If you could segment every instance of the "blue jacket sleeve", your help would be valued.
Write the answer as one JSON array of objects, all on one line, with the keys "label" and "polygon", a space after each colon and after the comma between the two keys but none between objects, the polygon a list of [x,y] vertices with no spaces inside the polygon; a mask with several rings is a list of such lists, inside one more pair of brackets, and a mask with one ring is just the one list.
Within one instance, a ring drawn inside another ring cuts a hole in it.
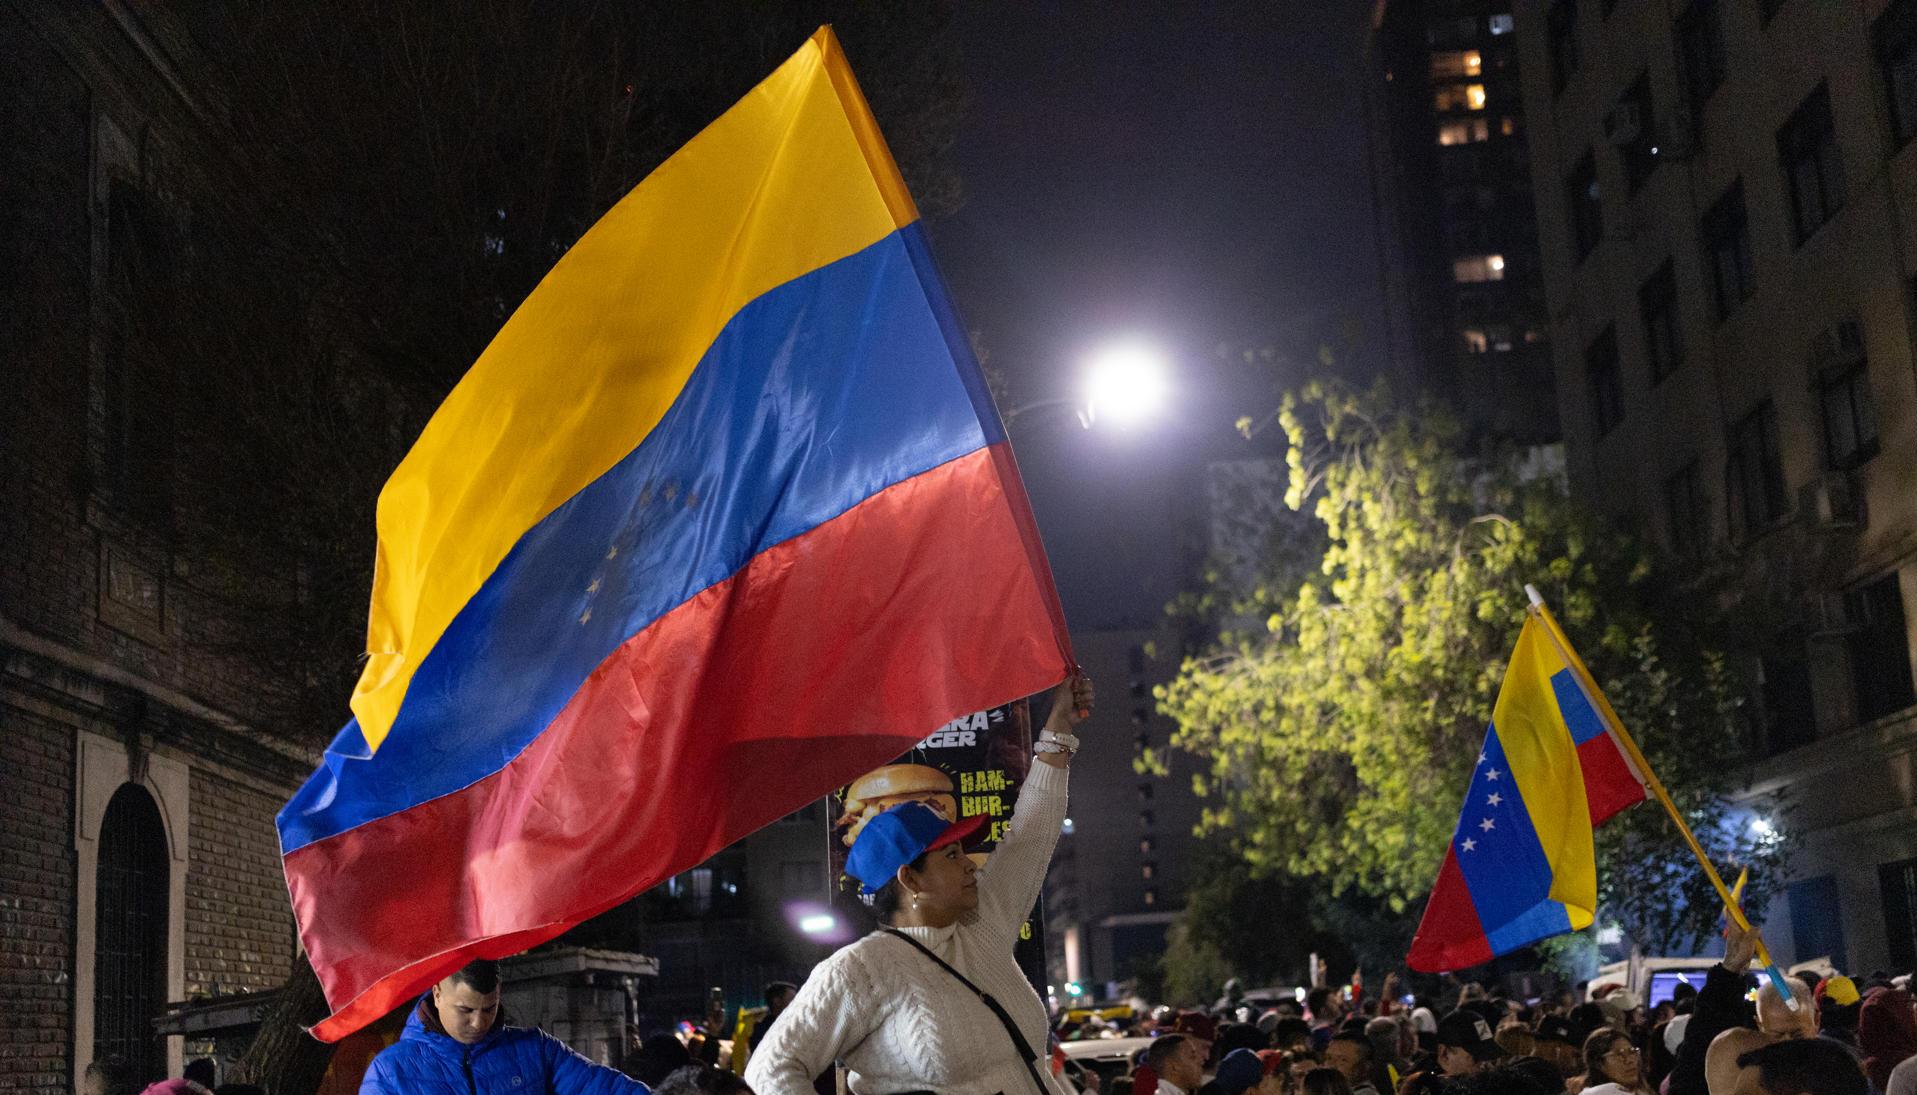
[{"label": "blue jacket sleeve", "polygon": [[553,1095],[650,1095],[647,1086],[617,1071],[590,1061],[555,1038],[541,1032],[542,1045]]},{"label": "blue jacket sleeve", "polygon": [[359,1089],[359,1095],[399,1095],[399,1089],[391,1083],[391,1078],[380,1056],[376,1056],[365,1073]]}]

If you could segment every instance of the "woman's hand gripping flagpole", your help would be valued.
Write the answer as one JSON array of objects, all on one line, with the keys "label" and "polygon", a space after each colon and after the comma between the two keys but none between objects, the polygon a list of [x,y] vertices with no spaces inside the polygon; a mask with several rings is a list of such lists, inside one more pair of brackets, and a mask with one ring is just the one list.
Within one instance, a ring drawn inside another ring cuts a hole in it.
[{"label": "woman's hand gripping flagpole", "polygon": [[1540,618],[1560,658],[1586,700],[1600,716],[1648,789],[1665,809],[1723,902],[1729,919],[1743,932],[1750,933],[1755,943],[1755,956],[1764,966],[1772,985],[1793,1012],[1802,1006],[1791,992],[1782,973],[1743,911],[1738,897],[1725,883],[1634,740],[1625,729],[1602,693],[1590,678],[1588,671],[1572,650],[1535,586],[1527,584],[1525,590],[1529,599],[1529,611]]}]

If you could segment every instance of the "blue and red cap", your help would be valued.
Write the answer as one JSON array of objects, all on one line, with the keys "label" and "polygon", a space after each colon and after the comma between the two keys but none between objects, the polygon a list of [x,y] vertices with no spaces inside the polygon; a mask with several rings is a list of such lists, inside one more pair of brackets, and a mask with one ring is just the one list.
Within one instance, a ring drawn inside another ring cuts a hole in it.
[{"label": "blue and red cap", "polygon": [[896,875],[897,871],[927,852],[962,841],[976,832],[987,819],[985,814],[950,822],[937,810],[922,802],[908,802],[889,808],[866,823],[848,853],[846,872],[861,881],[861,894],[874,894]]}]

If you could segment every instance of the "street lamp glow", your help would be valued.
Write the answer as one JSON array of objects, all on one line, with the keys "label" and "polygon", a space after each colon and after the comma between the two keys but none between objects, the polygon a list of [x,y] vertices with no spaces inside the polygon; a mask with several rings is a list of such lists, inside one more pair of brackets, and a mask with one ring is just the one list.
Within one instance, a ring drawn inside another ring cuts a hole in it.
[{"label": "street lamp glow", "polygon": [[801,918],[798,925],[801,932],[806,935],[817,937],[831,934],[837,927],[836,918],[829,914],[811,914]]},{"label": "street lamp glow", "polygon": [[1168,385],[1163,356],[1154,348],[1141,342],[1124,342],[1107,347],[1093,357],[1086,377],[1085,402],[1091,418],[1108,418],[1121,426],[1134,424],[1150,416],[1165,401]]}]

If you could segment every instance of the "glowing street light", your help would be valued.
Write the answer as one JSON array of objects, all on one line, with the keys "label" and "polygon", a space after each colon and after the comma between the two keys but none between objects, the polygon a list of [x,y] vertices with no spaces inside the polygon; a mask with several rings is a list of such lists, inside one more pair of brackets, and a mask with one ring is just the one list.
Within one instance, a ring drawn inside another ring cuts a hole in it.
[{"label": "glowing street light", "polygon": [[1140,341],[1126,341],[1109,345],[1094,355],[1089,364],[1084,390],[1085,421],[1087,425],[1103,416],[1122,426],[1133,425],[1151,416],[1165,402],[1168,391],[1167,372],[1163,356],[1155,347]]},{"label": "glowing street light", "polygon": [[1064,407],[1072,409],[1082,427],[1088,429],[1102,416],[1121,426],[1134,425],[1154,415],[1166,401],[1169,390],[1168,370],[1162,353],[1148,343],[1134,340],[1110,344],[1090,357],[1079,398],[1044,398],[1017,405],[1001,415],[1008,428],[1019,416],[1046,407]]},{"label": "glowing street light", "polygon": [[820,913],[803,916],[799,921],[798,926],[801,932],[807,936],[816,937],[827,936],[833,934],[837,927],[837,921],[835,917],[829,914]]}]

